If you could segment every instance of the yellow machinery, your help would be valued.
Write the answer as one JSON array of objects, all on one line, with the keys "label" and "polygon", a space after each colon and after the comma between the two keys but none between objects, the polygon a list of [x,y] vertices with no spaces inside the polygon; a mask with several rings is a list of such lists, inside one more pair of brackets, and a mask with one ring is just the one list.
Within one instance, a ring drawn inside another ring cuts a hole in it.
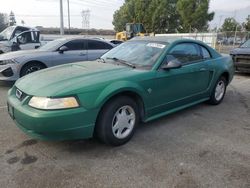
[{"label": "yellow machinery", "polygon": [[142,23],[127,23],[126,26],[126,31],[124,31],[116,33],[116,39],[119,40],[125,41],[130,39],[136,36],[145,36],[146,34],[146,32],[144,28]]}]

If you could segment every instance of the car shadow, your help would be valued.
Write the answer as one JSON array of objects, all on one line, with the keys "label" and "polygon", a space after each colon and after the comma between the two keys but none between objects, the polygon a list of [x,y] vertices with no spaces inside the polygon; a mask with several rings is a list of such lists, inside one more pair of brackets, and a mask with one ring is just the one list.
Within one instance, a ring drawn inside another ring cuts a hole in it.
[{"label": "car shadow", "polygon": [[[205,103],[202,103],[177,112],[172,114],[167,115],[158,119],[145,123],[140,123],[134,136],[127,144],[117,147],[110,146],[100,142],[97,138],[94,138],[82,140],[76,140],[56,142],[47,142],[43,141],[42,143],[49,146],[53,148],[59,147],[59,150],[72,154],[79,153],[97,157],[101,156],[105,156],[105,153],[120,151],[130,147],[135,147],[142,142],[145,135],[156,134],[162,131],[158,129],[165,129],[166,132],[170,130],[173,123],[175,121],[179,118],[191,114],[195,114],[199,116],[198,112],[205,108],[211,106]],[[186,126],[184,125],[177,125],[180,126]]]}]

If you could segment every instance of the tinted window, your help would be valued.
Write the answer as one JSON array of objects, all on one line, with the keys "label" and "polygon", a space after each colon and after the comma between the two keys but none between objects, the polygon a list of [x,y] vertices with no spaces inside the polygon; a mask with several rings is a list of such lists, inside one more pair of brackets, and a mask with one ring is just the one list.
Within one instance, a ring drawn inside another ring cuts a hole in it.
[{"label": "tinted window", "polygon": [[204,59],[210,59],[211,57],[210,53],[209,52],[206,48],[201,46],[202,55]]},{"label": "tinted window", "polygon": [[69,42],[68,41],[65,45],[64,43],[64,46],[68,47],[69,50],[84,50],[84,40],[74,40]]},{"label": "tinted window", "polygon": [[26,32],[22,34],[17,37],[18,40],[20,44],[32,43],[33,42],[32,39],[31,32]]},{"label": "tinted window", "polygon": [[93,50],[104,49],[111,49],[112,47],[112,46],[104,42],[92,40],[88,40],[87,47],[89,50]]},{"label": "tinted window", "polygon": [[181,43],[183,44],[178,44],[171,49],[169,54],[168,57],[169,60],[174,59],[179,59],[177,60],[184,64],[185,63],[190,63],[199,60],[203,59],[202,58],[200,54],[200,51],[197,45],[196,44],[188,43]]}]

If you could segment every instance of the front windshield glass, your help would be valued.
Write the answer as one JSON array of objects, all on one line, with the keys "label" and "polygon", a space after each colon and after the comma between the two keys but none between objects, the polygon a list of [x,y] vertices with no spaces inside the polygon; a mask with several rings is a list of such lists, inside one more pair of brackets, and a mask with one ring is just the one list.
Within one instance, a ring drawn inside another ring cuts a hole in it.
[{"label": "front windshield glass", "polygon": [[0,41],[9,40],[10,40],[12,34],[15,28],[16,27],[9,27],[7,28],[0,33]]},{"label": "front windshield glass", "polygon": [[64,44],[65,39],[56,39],[58,40],[54,40],[47,43],[39,48],[39,50],[44,51],[53,51],[57,50],[60,46]]},{"label": "front windshield glass", "polygon": [[240,46],[242,47],[240,48],[250,48],[250,39],[248,40]]},{"label": "front windshield glass", "polygon": [[168,43],[161,42],[145,41],[129,41],[122,44],[111,50],[102,56],[103,59],[107,62],[108,62],[113,59],[117,59],[120,60],[125,61],[136,66],[144,66],[149,67],[153,66],[156,61],[167,45]]}]

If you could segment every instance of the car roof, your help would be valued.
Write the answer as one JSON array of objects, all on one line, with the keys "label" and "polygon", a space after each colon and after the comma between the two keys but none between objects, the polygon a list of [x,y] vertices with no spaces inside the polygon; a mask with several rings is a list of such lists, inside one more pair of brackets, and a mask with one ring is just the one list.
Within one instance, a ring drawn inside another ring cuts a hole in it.
[{"label": "car roof", "polygon": [[24,26],[18,25],[14,25],[16,26],[12,26],[10,27],[16,28],[20,28],[32,31],[40,31],[38,29],[34,27]]},{"label": "car roof", "polygon": [[192,42],[204,45],[207,45],[201,41],[197,40],[184,38],[178,37],[161,36],[146,36],[142,37],[135,37],[130,40],[136,41],[134,40],[143,41],[147,41],[158,42],[162,42],[170,44],[172,43],[187,42]]},{"label": "car roof", "polygon": [[89,39],[91,40],[104,42],[109,44],[113,46],[115,45],[110,42],[109,41],[98,38],[93,37],[81,36],[75,36],[71,37],[73,36],[66,37],[68,36],[64,36],[61,38],[55,39],[55,40],[67,42],[72,40],[85,39]]}]

